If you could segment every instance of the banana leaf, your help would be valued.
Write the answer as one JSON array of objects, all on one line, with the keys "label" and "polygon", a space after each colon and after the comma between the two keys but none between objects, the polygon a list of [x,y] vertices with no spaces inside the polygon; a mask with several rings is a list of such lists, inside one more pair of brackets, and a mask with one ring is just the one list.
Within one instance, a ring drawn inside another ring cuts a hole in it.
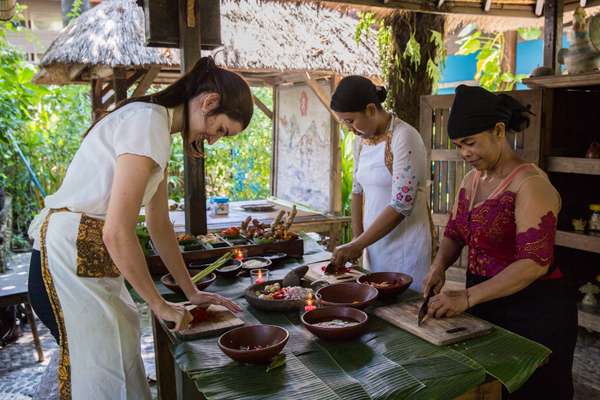
[{"label": "banana leaf", "polygon": [[[241,297],[248,283],[246,278],[232,281],[218,280],[208,289],[237,299],[245,312],[241,317],[248,324],[263,323],[284,326],[290,333],[290,339],[284,351],[287,357],[286,365],[268,373],[265,367],[244,365],[232,361],[218,349],[216,337],[176,343],[175,353],[178,366],[190,376],[207,399],[350,399],[447,399],[456,397],[484,382],[488,374],[498,379],[511,392],[519,388],[549,355],[549,350],[543,346],[498,327],[488,335],[449,346],[435,346],[372,315],[370,317],[366,334],[354,341],[337,343],[317,339],[301,325],[298,314],[267,313],[251,308]],[[273,272],[276,277],[283,276],[292,268],[300,264],[328,258],[329,253],[314,254]],[[401,301],[414,295],[408,292]]]}]

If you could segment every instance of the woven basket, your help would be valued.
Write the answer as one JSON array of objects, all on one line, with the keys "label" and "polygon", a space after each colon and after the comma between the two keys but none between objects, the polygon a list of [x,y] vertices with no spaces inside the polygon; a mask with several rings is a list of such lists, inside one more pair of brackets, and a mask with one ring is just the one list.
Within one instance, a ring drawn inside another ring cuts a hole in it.
[{"label": "woven basket", "polygon": [[0,20],[4,21],[8,21],[9,20],[15,15],[16,7],[16,0],[0,0]]}]

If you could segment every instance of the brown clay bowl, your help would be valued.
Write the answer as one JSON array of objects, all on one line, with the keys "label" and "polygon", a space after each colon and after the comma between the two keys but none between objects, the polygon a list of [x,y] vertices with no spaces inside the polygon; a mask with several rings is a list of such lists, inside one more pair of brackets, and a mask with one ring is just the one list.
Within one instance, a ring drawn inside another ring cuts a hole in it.
[{"label": "brown clay bowl", "polygon": [[362,309],[372,303],[378,297],[378,290],[370,286],[353,282],[343,283],[333,284],[319,289],[316,293],[316,295],[320,300],[322,306],[344,306]]},{"label": "brown clay bowl", "polygon": [[403,293],[411,284],[413,280],[411,276],[403,273],[393,272],[376,272],[363,275],[356,279],[358,283],[370,285],[370,283],[379,284],[385,282],[393,282],[394,284],[388,287],[381,287],[373,286],[378,290],[380,298],[389,298]]},{"label": "brown clay bowl", "polygon": [[[307,329],[315,335],[321,338],[329,340],[346,340],[354,338],[362,334],[368,321],[368,317],[366,313],[355,308],[349,307],[339,307],[328,307],[318,308],[304,313],[301,317],[302,322]],[[314,325],[318,323],[328,321],[334,319],[348,320],[359,323],[351,326],[335,327],[325,327]]]},{"label": "brown clay bowl", "polygon": [[[171,273],[164,275],[160,279],[164,286],[176,293],[184,294],[182,290],[171,275]],[[209,286],[215,281],[216,277],[215,273],[212,273],[196,284],[197,290],[204,290]],[[192,277],[199,272],[203,270],[203,268],[189,268],[188,271]]]},{"label": "brown clay bowl", "polygon": [[[286,329],[273,325],[254,325],[236,328],[225,333],[218,338],[218,347],[228,356],[234,360],[241,362],[253,364],[265,364],[270,362],[273,357],[280,353],[285,346],[289,338],[289,333]],[[240,350],[244,347],[248,347],[251,350]],[[257,346],[261,347],[257,349],[252,349]]]}]

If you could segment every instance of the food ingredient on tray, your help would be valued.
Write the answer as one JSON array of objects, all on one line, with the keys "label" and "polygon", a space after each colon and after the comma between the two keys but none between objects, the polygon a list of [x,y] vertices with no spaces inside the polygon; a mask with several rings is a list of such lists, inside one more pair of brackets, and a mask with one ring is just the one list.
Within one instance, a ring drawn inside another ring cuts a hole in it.
[{"label": "food ingredient on tray", "polygon": [[199,235],[198,238],[199,239],[204,242],[207,243],[211,244],[218,243],[222,242],[221,238],[219,238],[216,234],[212,233],[209,233],[205,235]]},{"label": "food ingredient on tray", "polygon": [[304,288],[299,286],[289,287],[281,287],[281,283],[275,283],[270,285],[266,285],[262,291],[255,291],[258,298],[262,300],[305,300],[307,297],[312,296],[313,292],[311,288]]},{"label": "food ingredient on tray", "polygon": [[351,326],[358,325],[358,322],[352,320],[336,319],[331,319],[333,320],[324,321],[313,324],[312,325],[320,327],[329,328],[333,328],[346,327]]},{"label": "food ingredient on tray", "polygon": [[240,237],[240,228],[236,227],[230,227],[221,231],[221,236],[223,236],[225,238],[236,238]]},{"label": "food ingredient on tray", "polygon": [[221,267],[232,258],[233,254],[231,252],[227,252],[216,261],[209,265],[208,267],[201,271],[192,278],[192,283],[196,284],[202,280],[202,279]]},{"label": "food ingredient on tray", "polygon": [[249,216],[242,223],[240,229],[241,234],[252,239],[258,243],[266,243],[281,240],[291,240],[295,239],[299,236],[290,230],[290,229],[297,214],[296,206],[294,205],[291,211],[280,210],[276,217],[270,225],[261,223],[258,219],[253,219]]},{"label": "food ingredient on tray", "polygon": [[180,233],[178,234],[177,235],[177,241],[180,242],[189,241],[193,241],[196,239],[193,235],[186,233]]}]

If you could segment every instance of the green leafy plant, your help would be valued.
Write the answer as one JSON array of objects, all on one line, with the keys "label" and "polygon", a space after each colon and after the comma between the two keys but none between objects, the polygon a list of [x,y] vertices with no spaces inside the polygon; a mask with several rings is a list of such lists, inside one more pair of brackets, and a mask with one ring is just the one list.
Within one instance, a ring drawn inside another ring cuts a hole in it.
[{"label": "green leafy plant", "polygon": [[[456,42],[461,45],[457,54],[464,55],[476,54],[477,64],[475,79],[478,80],[481,86],[491,91],[496,91],[511,90],[527,76],[526,74],[515,74],[503,66],[505,50],[505,35],[502,33],[485,33],[477,29],[476,24],[469,24],[461,30],[458,36],[460,39]],[[539,38],[541,31],[537,28],[520,28],[519,33],[520,37],[525,40],[533,40]]]},{"label": "green leafy plant", "polygon": [[[346,127],[342,127],[340,140],[341,158],[341,179],[342,201],[342,215],[347,216],[351,216],[351,209],[352,189],[354,169],[354,136]],[[341,243],[348,243],[352,238],[352,230],[349,224],[342,233]]]}]

